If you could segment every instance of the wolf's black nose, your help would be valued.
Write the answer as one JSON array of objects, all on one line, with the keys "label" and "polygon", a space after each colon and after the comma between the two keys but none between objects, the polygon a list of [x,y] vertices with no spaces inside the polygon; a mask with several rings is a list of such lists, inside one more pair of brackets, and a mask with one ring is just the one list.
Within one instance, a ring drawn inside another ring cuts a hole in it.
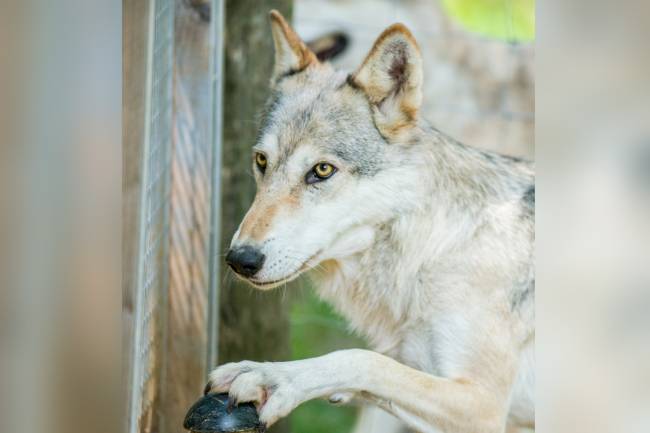
[{"label": "wolf's black nose", "polygon": [[226,256],[225,261],[235,272],[245,277],[251,277],[257,273],[263,266],[265,259],[265,255],[263,254],[257,249],[251,246],[245,245],[246,246],[237,247],[233,249],[230,249]]}]

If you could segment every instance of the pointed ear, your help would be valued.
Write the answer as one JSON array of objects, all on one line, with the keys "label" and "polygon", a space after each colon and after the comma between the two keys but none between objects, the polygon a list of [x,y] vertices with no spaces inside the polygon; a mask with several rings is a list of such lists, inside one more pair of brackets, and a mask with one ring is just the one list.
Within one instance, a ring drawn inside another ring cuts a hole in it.
[{"label": "pointed ear", "polygon": [[382,133],[388,135],[396,135],[405,127],[415,123],[422,99],[422,62],[419,48],[410,31],[402,24],[394,24],[385,30],[376,41],[373,47],[358,70],[351,77],[351,83],[365,92],[369,100],[374,107],[376,123]]},{"label": "pointed ear", "polygon": [[272,80],[274,81],[284,75],[299,72],[303,70],[310,65],[318,63],[317,57],[306,45],[289,25],[281,14],[277,10],[273,10],[269,13],[275,50],[275,62]]}]

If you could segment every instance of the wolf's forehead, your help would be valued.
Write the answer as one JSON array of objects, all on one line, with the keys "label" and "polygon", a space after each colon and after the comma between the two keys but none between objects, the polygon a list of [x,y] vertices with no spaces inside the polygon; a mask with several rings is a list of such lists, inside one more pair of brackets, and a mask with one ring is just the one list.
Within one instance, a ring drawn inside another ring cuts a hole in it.
[{"label": "wolf's forehead", "polygon": [[324,92],[316,96],[307,94],[282,95],[273,104],[272,110],[267,115],[260,139],[260,144],[265,147],[269,147],[276,150],[289,151],[301,144],[308,143],[318,144],[323,142],[325,138],[337,135],[337,128],[340,123],[340,119],[347,117],[345,108],[335,102],[335,98]]},{"label": "wolf's forehead", "polygon": [[358,172],[371,174],[377,167],[377,158],[381,152],[384,142],[374,126],[370,110],[365,98],[346,86],[346,74],[341,75],[333,75],[328,79],[310,83],[278,90],[273,96],[267,112],[258,145],[270,153],[277,154],[280,164],[287,160],[300,149],[307,146],[312,150],[324,154],[332,154],[356,167]]}]

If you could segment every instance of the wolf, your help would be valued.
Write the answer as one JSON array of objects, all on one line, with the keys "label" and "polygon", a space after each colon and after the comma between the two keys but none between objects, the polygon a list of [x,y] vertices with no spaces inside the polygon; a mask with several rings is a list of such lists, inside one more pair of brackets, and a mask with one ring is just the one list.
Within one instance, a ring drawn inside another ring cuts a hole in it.
[{"label": "wolf", "polygon": [[354,330],[365,336],[372,350],[358,349],[336,351],[316,358],[283,362],[239,362],[222,365],[210,373],[206,392],[228,392],[233,402],[255,402],[262,423],[269,426],[307,400],[321,398],[340,404],[355,400],[368,403],[356,431],[398,431],[404,427],[417,432],[476,433],[524,432],[534,430],[534,224],[535,194],[533,163],[468,147],[438,131],[418,115],[422,100],[422,56],[413,35],[403,24],[392,25],[383,32],[357,70],[348,74],[319,61],[277,11],[269,12],[275,51],[270,97],[263,115],[262,126],[251,156],[257,187],[256,197],[233,238],[225,260],[235,273],[260,290],[270,290],[308,271],[319,294],[345,316]]}]

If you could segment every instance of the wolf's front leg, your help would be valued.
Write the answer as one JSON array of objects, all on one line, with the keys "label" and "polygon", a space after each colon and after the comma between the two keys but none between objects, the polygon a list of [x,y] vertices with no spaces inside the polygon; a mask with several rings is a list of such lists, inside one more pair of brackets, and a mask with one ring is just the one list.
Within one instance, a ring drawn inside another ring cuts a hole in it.
[{"label": "wolf's front leg", "polygon": [[[269,425],[288,414],[300,404],[311,399],[351,393],[370,401],[396,416],[411,428],[422,433],[442,431],[448,433],[500,433],[504,432],[509,389],[496,390],[472,377],[453,379],[436,377],[401,364],[390,358],[371,351],[354,349],[334,352],[321,357],[289,362],[261,363],[247,361],[223,365],[211,373],[206,392],[228,392],[235,402],[253,401],[257,404],[261,421]],[[498,379],[507,388],[507,380]]]}]

